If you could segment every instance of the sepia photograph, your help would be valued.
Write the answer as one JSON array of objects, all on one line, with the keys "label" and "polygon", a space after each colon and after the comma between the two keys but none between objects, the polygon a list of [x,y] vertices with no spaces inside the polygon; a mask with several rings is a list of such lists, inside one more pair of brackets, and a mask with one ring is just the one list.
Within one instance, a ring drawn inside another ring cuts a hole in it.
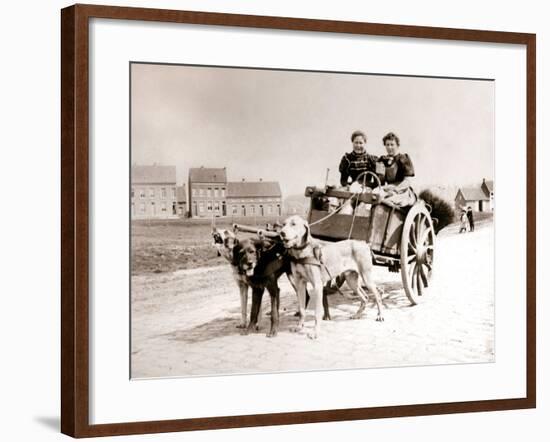
[{"label": "sepia photograph", "polygon": [[483,363],[495,362],[495,267],[494,216],[495,82],[488,78],[461,78],[395,75],[365,72],[335,72],[131,62],[130,67],[130,199],[128,203],[130,230],[130,377],[134,379],[251,374]]}]

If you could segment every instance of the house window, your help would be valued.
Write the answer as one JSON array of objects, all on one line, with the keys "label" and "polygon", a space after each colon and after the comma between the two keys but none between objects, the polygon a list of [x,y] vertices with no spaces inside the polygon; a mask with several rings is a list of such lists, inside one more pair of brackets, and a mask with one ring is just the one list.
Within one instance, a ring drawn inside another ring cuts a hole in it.
[{"label": "house window", "polygon": [[204,190],[206,189],[200,188],[199,190],[199,194],[200,196],[204,196]]},{"label": "house window", "polygon": [[141,214],[145,214],[145,205],[144,203],[140,203],[140,212]]},{"label": "house window", "polygon": [[161,188],[161,199],[166,199],[167,195],[167,193],[166,188],[162,187],[164,188]]},{"label": "house window", "polygon": [[215,201],[214,204],[214,210],[215,212],[219,212],[220,208],[219,202],[217,201]]},{"label": "house window", "polygon": [[252,205],[250,207],[250,214],[253,215],[255,214],[255,207],[256,206]]},{"label": "house window", "polygon": [[205,203],[201,202],[199,204],[199,213],[203,213],[204,211],[204,204]]},{"label": "house window", "polygon": [[135,215],[135,205],[133,202],[131,205],[131,214],[134,215]]},{"label": "house window", "polygon": [[210,197],[212,192],[212,189],[209,187],[207,190],[207,197]]},{"label": "house window", "polygon": [[267,207],[267,214],[270,215],[272,214],[272,207],[273,206],[269,205]]},{"label": "house window", "polygon": [[176,199],[176,188],[174,187],[172,187],[172,199]]},{"label": "house window", "polygon": [[224,197],[225,197],[225,188],[222,188],[221,191],[221,196]]},{"label": "house window", "polygon": [[218,190],[218,188],[214,188],[214,197],[218,197],[219,188]]},{"label": "house window", "polygon": [[233,205],[232,208],[232,214],[235,215],[238,213],[238,207],[237,205]]},{"label": "house window", "polygon": [[134,197],[135,192],[133,186],[131,189],[131,198],[135,198]]},{"label": "house window", "polygon": [[207,211],[210,212],[212,211],[212,201],[208,201],[207,204]]},{"label": "house window", "polygon": [[154,198],[155,196],[155,190],[154,188],[150,188],[149,191],[149,196],[150,198]]},{"label": "house window", "polygon": [[156,213],[155,203],[153,200],[151,203],[151,215],[155,215]]},{"label": "house window", "polygon": [[165,202],[164,202],[162,203],[161,204],[161,210],[164,214],[167,210],[167,207]]},{"label": "house window", "polygon": [[146,193],[144,188],[140,188],[140,192],[139,190],[140,195],[140,199],[144,199],[146,197]]},{"label": "house window", "polygon": [[193,188],[192,189],[192,196],[197,196],[197,189]]}]

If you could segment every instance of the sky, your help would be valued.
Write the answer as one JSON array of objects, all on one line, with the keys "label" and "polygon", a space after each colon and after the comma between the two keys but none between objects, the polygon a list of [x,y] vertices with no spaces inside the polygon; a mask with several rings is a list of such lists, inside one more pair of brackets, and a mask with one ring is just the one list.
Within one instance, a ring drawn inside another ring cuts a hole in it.
[{"label": "sky", "polygon": [[302,194],[307,185],[324,185],[328,167],[330,185],[339,182],[338,165],[343,154],[352,150],[350,134],[358,128],[367,134],[367,152],[377,155],[386,153],[381,138],[389,131],[395,132],[401,140],[401,152],[408,153],[416,168],[415,187],[469,185],[493,178],[494,148],[494,81],[314,72],[303,72],[133,63],[131,71],[131,151],[133,164],[176,165],[178,185],[187,181],[189,167],[226,167],[229,181],[254,180],[279,181],[284,196]]}]

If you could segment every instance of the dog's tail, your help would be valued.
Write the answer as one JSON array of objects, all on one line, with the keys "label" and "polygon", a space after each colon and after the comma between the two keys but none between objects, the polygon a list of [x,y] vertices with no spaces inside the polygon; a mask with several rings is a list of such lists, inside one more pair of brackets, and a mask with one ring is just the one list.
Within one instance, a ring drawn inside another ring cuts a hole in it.
[{"label": "dog's tail", "polygon": [[425,189],[418,196],[427,203],[432,208],[431,216],[434,220],[434,229],[436,234],[455,220],[455,211],[452,205],[439,196],[435,195],[432,191]]}]

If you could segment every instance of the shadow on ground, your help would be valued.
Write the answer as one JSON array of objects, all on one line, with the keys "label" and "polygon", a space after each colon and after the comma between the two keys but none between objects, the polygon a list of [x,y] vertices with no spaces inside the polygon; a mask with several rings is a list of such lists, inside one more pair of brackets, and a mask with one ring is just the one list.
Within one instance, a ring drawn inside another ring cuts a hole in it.
[{"label": "shadow on ground", "polygon": [[[231,317],[215,318],[192,328],[177,330],[159,336],[170,340],[192,344],[208,341],[218,338],[241,335],[244,331],[236,327],[240,316],[240,309],[237,305],[234,309],[229,310]],[[385,309],[399,309],[411,307],[404,293],[402,286],[399,282],[389,282],[378,285],[382,295],[382,304]],[[350,300],[335,292],[328,297],[333,322],[345,321],[350,320],[350,316],[358,309],[359,301]],[[280,313],[279,332],[286,332],[298,322],[295,315],[297,307],[295,301],[287,301],[285,305],[281,305]],[[259,321],[260,327],[259,333],[267,333],[270,326],[270,318],[269,314],[264,313]],[[374,297],[370,295],[365,315],[371,310],[376,308]],[[264,300],[264,306],[269,304]],[[351,293],[348,289],[343,291]]]}]

